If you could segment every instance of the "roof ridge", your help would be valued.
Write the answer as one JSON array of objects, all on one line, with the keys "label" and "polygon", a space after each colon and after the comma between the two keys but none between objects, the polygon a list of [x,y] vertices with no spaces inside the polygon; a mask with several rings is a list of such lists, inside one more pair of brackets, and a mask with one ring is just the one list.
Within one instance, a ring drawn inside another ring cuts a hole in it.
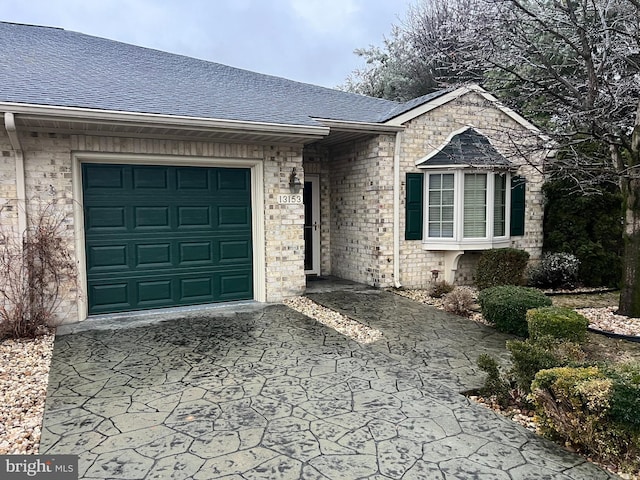
[{"label": "roof ridge", "polygon": [[15,22],[0,20],[0,23],[11,25],[22,26],[40,28],[52,29],[56,30],[60,30],[64,31],[65,29],[61,27],[43,25],[31,24],[29,23]]}]

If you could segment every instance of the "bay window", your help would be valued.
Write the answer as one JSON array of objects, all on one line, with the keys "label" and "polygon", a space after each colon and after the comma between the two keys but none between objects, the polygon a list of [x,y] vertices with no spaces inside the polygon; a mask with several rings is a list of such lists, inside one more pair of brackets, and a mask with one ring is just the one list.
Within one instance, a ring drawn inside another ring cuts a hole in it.
[{"label": "bay window", "polygon": [[458,169],[453,171],[441,172],[430,172],[425,175],[425,199],[426,225],[424,242],[432,249],[494,248],[509,243],[509,228],[510,174],[505,171],[497,171]]}]

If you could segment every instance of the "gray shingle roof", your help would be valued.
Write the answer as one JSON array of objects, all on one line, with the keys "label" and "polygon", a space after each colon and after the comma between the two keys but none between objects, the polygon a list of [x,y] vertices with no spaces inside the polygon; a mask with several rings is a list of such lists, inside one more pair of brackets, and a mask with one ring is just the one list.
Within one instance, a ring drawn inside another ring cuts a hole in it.
[{"label": "gray shingle roof", "polygon": [[[262,74],[188,57],[131,45],[61,29],[0,22],[0,101],[9,102],[108,110],[296,125],[319,125],[312,117],[357,122],[381,122],[407,110],[405,104],[359,95]],[[416,106],[414,100],[407,105]]]},{"label": "gray shingle roof", "polygon": [[450,166],[454,165],[477,166],[509,166],[510,162],[501,154],[496,150],[486,137],[470,127],[464,131],[453,136],[449,142],[436,153],[419,165],[424,166]]}]

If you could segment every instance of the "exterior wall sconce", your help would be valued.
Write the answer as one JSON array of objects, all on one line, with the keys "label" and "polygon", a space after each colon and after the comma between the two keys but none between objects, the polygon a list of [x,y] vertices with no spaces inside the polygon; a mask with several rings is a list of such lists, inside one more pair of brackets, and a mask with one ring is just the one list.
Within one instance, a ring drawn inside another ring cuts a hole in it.
[{"label": "exterior wall sconce", "polygon": [[302,189],[303,185],[300,180],[297,176],[296,169],[294,166],[289,177],[289,186],[291,193],[298,193]]}]

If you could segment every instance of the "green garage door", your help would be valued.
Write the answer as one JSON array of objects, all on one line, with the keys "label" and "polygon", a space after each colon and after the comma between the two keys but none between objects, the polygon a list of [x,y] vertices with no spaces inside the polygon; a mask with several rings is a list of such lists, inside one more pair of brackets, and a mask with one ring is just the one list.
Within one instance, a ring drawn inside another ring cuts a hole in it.
[{"label": "green garage door", "polygon": [[83,183],[89,313],[94,314],[248,299],[253,298],[252,283],[252,253],[250,169],[97,164],[83,164]]}]

